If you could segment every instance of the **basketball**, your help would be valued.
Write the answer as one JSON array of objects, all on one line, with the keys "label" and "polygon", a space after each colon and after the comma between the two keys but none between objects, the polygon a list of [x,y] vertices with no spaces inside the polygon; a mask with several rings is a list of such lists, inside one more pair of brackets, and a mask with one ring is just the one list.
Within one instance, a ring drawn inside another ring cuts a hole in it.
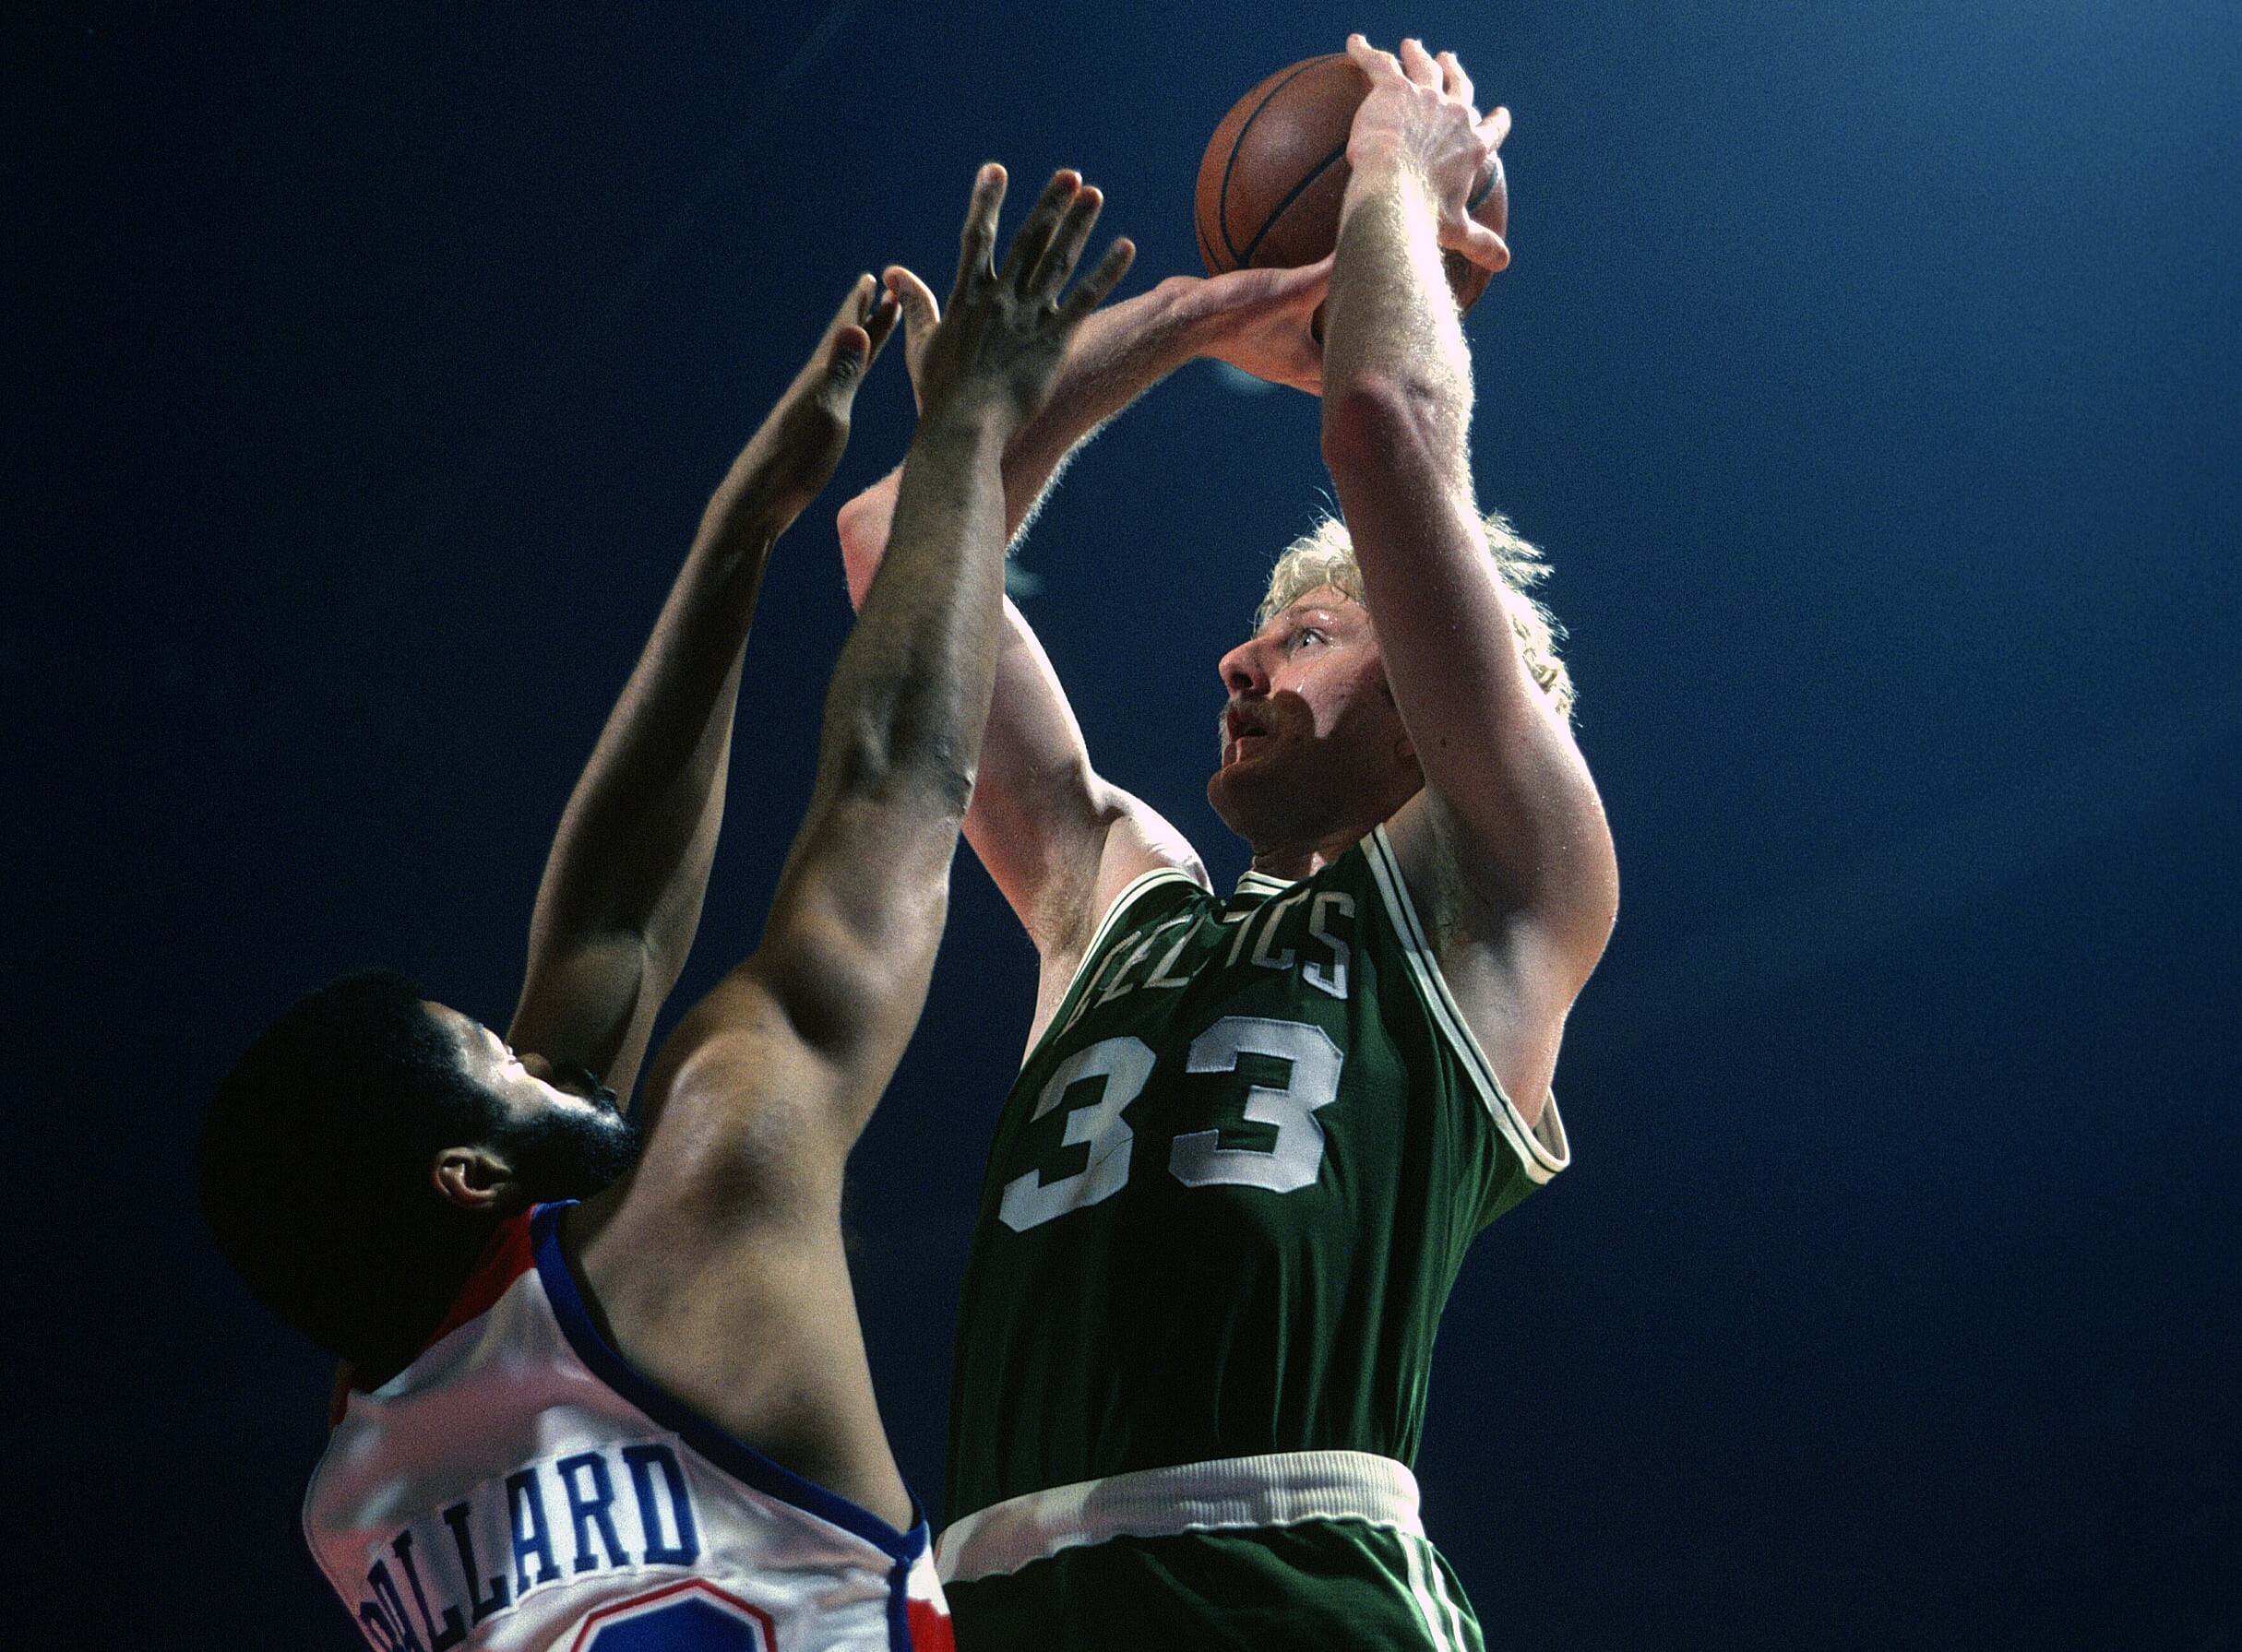
[{"label": "basketball", "polygon": [[[1351,172],[1345,152],[1354,114],[1368,90],[1368,77],[1342,53],[1309,58],[1270,75],[1241,98],[1217,125],[1206,149],[1198,176],[1195,203],[1198,243],[1210,275],[1242,267],[1292,267],[1316,262],[1335,247],[1341,206]],[[1474,190],[1470,213],[1500,235],[1507,226],[1507,189],[1498,158]],[[1492,273],[1450,250],[1443,255],[1450,287],[1461,309],[1468,309],[1483,293]]]}]

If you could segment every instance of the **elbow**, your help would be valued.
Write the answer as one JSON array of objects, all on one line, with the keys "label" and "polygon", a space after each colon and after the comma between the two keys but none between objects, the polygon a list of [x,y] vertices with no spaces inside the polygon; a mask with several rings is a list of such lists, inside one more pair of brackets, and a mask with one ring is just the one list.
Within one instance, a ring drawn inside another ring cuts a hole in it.
[{"label": "elbow", "polygon": [[873,508],[871,493],[868,490],[852,497],[839,508],[836,517],[836,527],[844,555],[853,562],[865,548],[871,534]]},{"label": "elbow", "polygon": [[871,806],[955,829],[969,808],[975,782],[976,743],[959,738],[953,727],[913,726],[913,719],[868,717],[848,729],[828,761],[835,791]]},{"label": "elbow", "polygon": [[918,800],[918,806],[926,817],[953,832],[960,828],[972,802],[976,778],[975,754],[962,742],[939,740],[916,754],[907,771],[909,786]]},{"label": "elbow", "polygon": [[1336,480],[1368,469],[1389,469],[1398,458],[1435,451],[1446,411],[1438,386],[1413,381],[1410,375],[1383,368],[1355,373],[1343,383],[1326,386],[1321,424],[1321,455]]}]

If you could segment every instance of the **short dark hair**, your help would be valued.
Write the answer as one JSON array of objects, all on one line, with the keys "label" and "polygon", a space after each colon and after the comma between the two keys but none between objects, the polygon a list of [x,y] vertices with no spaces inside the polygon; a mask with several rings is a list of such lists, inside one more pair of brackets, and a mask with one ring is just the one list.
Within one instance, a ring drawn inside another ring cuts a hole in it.
[{"label": "short dark hair", "polygon": [[465,1076],[456,1044],[435,1019],[417,982],[392,971],[373,969],[337,981],[300,1001],[261,1034],[221,1083],[203,1124],[197,1166],[203,1215],[218,1245],[257,1297],[284,1321],[362,1369],[403,1361],[433,1331],[489,1236],[487,1222],[447,1204],[429,1183],[429,1167],[438,1148],[487,1138],[497,1122],[496,1101]]}]

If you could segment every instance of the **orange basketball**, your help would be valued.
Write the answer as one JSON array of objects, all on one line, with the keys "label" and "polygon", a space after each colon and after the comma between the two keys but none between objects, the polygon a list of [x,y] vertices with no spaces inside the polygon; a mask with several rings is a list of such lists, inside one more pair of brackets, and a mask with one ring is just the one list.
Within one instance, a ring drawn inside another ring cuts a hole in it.
[{"label": "orange basketball", "polygon": [[[1270,76],[1246,94],[1218,124],[1202,158],[1196,188],[1196,228],[1203,260],[1210,275],[1242,267],[1290,267],[1313,263],[1336,245],[1340,209],[1351,171],[1345,151],[1354,114],[1368,90],[1368,77],[1342,53],[1309,58]],[[1502,235],[1507,226],[1507,189],[1498,158],[1473,192],[1472,216]],[[1483,292],[1492,273],[1451,251],[1444,254],[1449,281],[1460,307],[1468,309]]]}]

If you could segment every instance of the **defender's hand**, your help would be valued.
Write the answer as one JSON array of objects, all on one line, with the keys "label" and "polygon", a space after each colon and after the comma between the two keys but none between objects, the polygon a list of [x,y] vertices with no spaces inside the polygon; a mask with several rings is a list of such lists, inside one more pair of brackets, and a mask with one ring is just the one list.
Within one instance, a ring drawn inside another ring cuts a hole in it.
[{"label": "defender's hand", "polygon": [[979,174],[963,228],[959,271],[945,313],[925,338],[916,380],[923,413],[961,400],[995,410],[1016,426],[1032,418],[1047,403],[1075,327],[1111,292],[1133,259],[1134,247],[1119,238],[1070,294],[1061,298],[1102,208],[1102,195],[1069,170],[1056,173],[1016,235],[1000,267],[994,261],[996,224],[1007,182],[1003,167],[991,163]]},{"label": "defender's hand", "polygon": [[903,266],[890,266],[882,276],[886,290],[900,303],[904,337],[905,362],[917,407],[924,411],[923,367],[926,352],[940,321],[940,306],[933,291],[920,277]]},{"label": "defender's hand", "polygon": [[854,392],[893,330],[900,309],[896,299],[866,275],[860,277],[830,321],[811,357],[773,408],[742,456],[742,482],[754,493],[773,532],[784,529],[830,480],[847,446]]},{"label": "defender's hand", "polygon": [[1469,217],[1468,201],[1510,126],[1509,113],[1499,107],[1482,119],[1473,101],[1474,88],[1453,53],[1443,52],[1436,61],[1415,39],[1402,41],[1399,57],[1375,49],[1358,33],[1348,38],[1347,53],[1370,79],[1372,89],[1355,113],[1348,147],[1349,162],[1358,172],[1398,160],[1425,179],[1439,213],[1439,244],[1490,270],[1502,270],[1509,262],[1509,252],[1500,235]]},{"label": "defender's hand", "polygon": [[1160,285],[1174,305],[1173,314],[1199,355],[1221,361],[1270,383],[1288,386],[1316,396],[1321,392],[1322,345],[1312,330],[1313,316],[1328,294],[1332,260],[1329,255],[1315,264],[1294,268],[1246,268],[1209,278],[1173,276]]}]

